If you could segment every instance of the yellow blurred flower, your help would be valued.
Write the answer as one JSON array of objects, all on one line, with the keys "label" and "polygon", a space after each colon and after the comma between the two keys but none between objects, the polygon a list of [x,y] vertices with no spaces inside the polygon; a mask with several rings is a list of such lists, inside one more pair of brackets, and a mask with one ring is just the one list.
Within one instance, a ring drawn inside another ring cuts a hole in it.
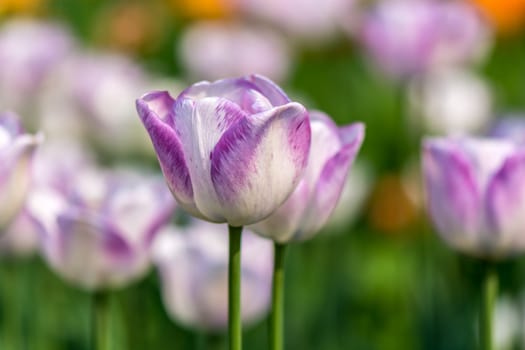
[{"label": "yellow blurred flower", "polygon": [[525,23],[525,0],[471,0],[481,11],[496,28],[500,33],[509,34],[517,31],[523,28]]},{"label": "yellow blurred flower", "polygon": [[0,0],[0,16],[2,15],[28,13],[33,13],[37,12],[41,9],[43,4],[46,0]]},{"label": "yellow blurred flower", "polygon": [[235,11],[235,5],[233,0],[168,0],[177,12],[178,11],[182,16],[200,19],[204,18],[208,19],[213,18],[222,18],[231,16]]}]

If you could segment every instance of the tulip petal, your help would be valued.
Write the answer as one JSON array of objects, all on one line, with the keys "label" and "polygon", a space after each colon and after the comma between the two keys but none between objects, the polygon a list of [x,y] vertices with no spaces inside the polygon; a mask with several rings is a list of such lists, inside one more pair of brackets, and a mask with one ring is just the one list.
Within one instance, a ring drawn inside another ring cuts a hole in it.
[{"label": "tulip petal", "polygon": [[234,124],[239,120],[246,118],[246,114],[235,104],[225,98],[206,97],[196,101],[185,98],[178,100],[175,109],[175,127],[180,139],[187,162],[190,176],[192,180],[195,204],[198,209],[209,221],[224,222],[225,218],[222,213],[223,206],[217,197],[211,178],[211,154],[222,135]]},{"label": "tulip petal", "polygon": [[193,215],[199,217],[203,217],[194,204],[192,183],[182,145],[177,132],[166,121],[175,119],[169,115],[171,108],[168,104],[173,103],[172,99],[167,97],[165,93],[153,93],[144,96],[136,102],[138,113],[145,127],[149,134],[157,154],[161,168],[167,181],[168,185],[174,196],[182,207]]},{"label": "tulip petal", "polygon": [[123,276],[119,271],[124,273],[132,264],[134,255],[132,249],[120,234],[107,225],[99,218],[80,211],[73,211],[58,216],[57,221],[61,238],[58,242],[61,256],[58,263],[55,267],[64,277],[89,289],[97,288],[102,285],[116,285]]},{"label": "tulip petal", "polygon": [[[355,158],[363,142],[365,131],[364,124],[360,123],[355,123],[337,130],[339,138],[343,144],[339,151],[329,158],[322,167],[318,176],[313,183],[317,184],[313,196],[309,201],[309,207],[306,211],[298,231],[294,235],[293,239],[298,240],[308,239],[322,228],[328,219],[336,206],[345,184],[349,169]],[[315,144],[317,150],[323,147],[322,138]],[[315,153],[312,148],[311,154]]]},{"label": "tulip petal", "polygon": [[525,153],[521,152],[507,158],[500,169],[494,176],[488,186],[486,198],[488,227],[492,232],[488,232],[497,238],[498,247],[504,251],[509,249],[513,250],[525,247],[525,238],[523,234],[525,230]]},{"label": "tulip petal", "polygon": [[477,181],[472,169],[472,165],[468,160],[467,156],[460,151],[455,145],[439,140],[428,139],[424,144],[423,159],[423,170],[425,175],[428,206],[432,218],[442,236],[453,245],[457,245],[461,248],[471,246],[473,238],[480,230],[481,204],[481,196]]},{"label": "tulip petal", "polygon": [[211,179],[218,196],[223,204],[224,215],[230,225],[245,225],[259,221],[267,216],[286,200],[299,181],[307,161],[310,145],[310,126],[307,112],[303,106],[297,103],[290,103],[265,112],[241,119],[224,134],[217,144],[211,155]]},{"label": "tulip petal", "polygon": [[269,79],[259,75],[251,75],[245,77],[224,79],[213,82],[201,82],[193,85],[186,89],[179,95],[178,99],[185,97],[195,99],[218,96],[228,99],[240,106],[244,105],[243,101],[247,91],[255,91],[262,97],[269,101],[272,106],[278,106],[286,104],[290,102],[290,100],[283,90]]}]

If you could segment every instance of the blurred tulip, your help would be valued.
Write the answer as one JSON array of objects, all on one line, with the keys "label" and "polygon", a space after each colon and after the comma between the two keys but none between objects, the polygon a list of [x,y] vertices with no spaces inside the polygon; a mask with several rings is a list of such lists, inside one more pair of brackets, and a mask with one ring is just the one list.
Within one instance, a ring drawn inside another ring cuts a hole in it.
[{"label": "blurred tulip", "polygon": [[133,102],[136,97],[154,84],[141,68],[126,57],[112,54],[103,54],[79,52],[64,64],[54,78],[53,83],[46,87],[47,91],[41,101],[42,116],[45,129],[51,129],[54,135],[67,134],[76,131],[78,137],[83,137],[111,155],[152,154],[151,145],[148,135],[137,118]]},{"label": "blurred tulip", "polygon": [[240,9],[248,15],[265,20],[289,34],[295,37],[303,40],[305,44],[312,42],[318,43],[329,38],[335,34],[341,25],[341,22],[347,19],[349,13],[354,7],[355,0],[326,0],[322,1],[310,0],[238,0]]},{"label": "blurred tulip", "polygon": [[301,105],[290,101],[281,89],[269,80],[261,76],[255,75],[241,78],[198,83],[183,91],[176,100],[166,92],[152,92],[137,100],[137,110],[151,138],[167,183],[181,207],[194,216],[213,222],[227,222],[232,226],[242,226],[256,222],[267,216],[285,201],[297,185],[306,166],[310,143],[310,129],[307,110]]},{"label": "blurred tulip", "polygon": [[[195,24],[185,32],[180,45],[180,54],[183,62],[192,76],[198,79],[216,80],[226,76],[240,76],[255,73],[261,74],[278,81],[284,80],[289,72],[291,58],[291,54],[285,41],[271,30],[238,24],[214,22],[200,22]],[[234,59],[231,58],[234,52]]]},{"label": "blurred tulip", "polygon": [[27,103],[29,97],[34,95],[51,70],[71,52],[73,45],[73,40],[68,32],[63,28],[55,24],[28,20],[13,20],[4,23],[0,28],[0,107],[17,110],[28,108]]},{"label": "blurred tulip", "polygon": [[159,229],[169,220],[174,208],[174,202],[161,179],[130,172],[114,172],[104,173],[96,169],[84,170],[68,180],[72,183],[62,188],[41,186],[33,190],[28,200],[28,210],[40,231],[41,251],[51,268],[66,280],[87,290],[120,287],[142,276],[149,266],[148,251],[152,240]]},{"label": "blurred tulip", "polygon": [[31,175],[31,165],[34,152],[36,147],[42,140],[42,135],[32,135],[25,133],[18,119],[14,114],[8,113],[0,113],[0,229],[5,229],[10,222],[17,214],[22,207],[27,193],[30,187]]},{"label": "blurred tulip", "polygon": [[[32,160],[31,174],[32,178],[30,192],[34,188],[48,186],[60,191],[67,192],[72,191],[72,187],[68,186],[75,175],[87,169],[94,164],[92,156],[83,148],[79,144],[72,142],[48,140],[41,145],[37,149]],[[26,256],[31,254],[38,249],[39,237],[38,228],[28,211],[27,206],[27,202],[17,216],[7,228],[4,236],[0,237],[0,254],[20,256]]]},{"label": "blurred tulip", "polygon": [[311,133],[312,131],[311,149],[306,170],[296,189],[286,202],[267,218],[251,226],[252,231],[281,243],[285,243],[294,240],[304,240],[310,238],[321,229],[328,220],[338,201],[343,189],[349,169],[359,150],[364,138],[364,125],[360,122],[340,128],[327,116],[319,112],[311,112],[310,117]]},{"label": "blurred tulip", "polygon": [[506,115],[496,120],[493,124],[489,129],[488,134],[489,137],[511,140],[521,145],[525,145],[525,115],[518,113]]},{"label": "blurred tulip", "polygon": [[[162,284],[162,293],[165,306],[172,318],[187,326],[207,331],[222,331],[228,327],[228,231],[226,225],[218,225],[195,220],[187,227],[181,228],[169,227],[159,234],[155,240],[152,251],[154,261],[159,268]],[[271,264],[273,253],[271,242],[258,237],[246,229],[243,234],[241,279],[242,297],[241,301],[242,319],[243,323],[252,323],[264,317],[269,307],[271,291],[272,266]]]},{"label": "blurred tulip", "polygon": [[479,76],[469,71],[457,69],[438,70],[412,80],[409,86],[410,105],[415,123],[422,124],[425,130],[438,134],[455,135],[468,134],[482,130],[490,121],[492,114],[492,96],[489,84]]},{"label": "blurred tulip", "polygon": [[385,0],[380,2],[367,13],[363,18],[359,36],[363,44],[372,58],[384,72],[395,78],[404,78],[425,72],[437,67],[454,65],[479,61],[486,53],[491,43],[491,33],[473,6],[463,2],[431,0],[427,1],[415,0]]},{"label": "blurred tulip", "polygon": [[426,139],[423,148],[423,167],[426,189],[428,209],[435,225],[444,240],[454,248],[476,256],[494,258],[502,257],[525,250],[525,222],[523,214],[523,208],[525,204],[525,188],[522,183],[525,178],[525,149],[510,141],[491,139]]}]

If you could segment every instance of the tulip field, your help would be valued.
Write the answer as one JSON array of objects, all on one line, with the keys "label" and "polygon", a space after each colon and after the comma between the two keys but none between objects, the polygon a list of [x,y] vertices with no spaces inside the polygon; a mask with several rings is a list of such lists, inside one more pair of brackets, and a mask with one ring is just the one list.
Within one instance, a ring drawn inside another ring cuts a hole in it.
[{"label": "tulip field", "polygon": [[0,350],[132,350],[155,349],[193,350],[470,350],[525,350],[525,2],[521,0],[75,0],[0,0]]}]

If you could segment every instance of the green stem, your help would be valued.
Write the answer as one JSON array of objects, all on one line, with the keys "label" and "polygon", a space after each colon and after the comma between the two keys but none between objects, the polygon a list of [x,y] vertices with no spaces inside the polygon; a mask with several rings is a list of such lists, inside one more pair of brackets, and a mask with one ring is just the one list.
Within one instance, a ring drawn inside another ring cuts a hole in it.
[{"label": "green stem", "polygon": [[498,276],[495,267],[490,263],[488,262],[483,265],[483,281],[481,303],[479,331],[480,347],[483,350],[493,350],[493,314],[494,304],[497,298],[498,284]]},{"label": "green stem", "polygon": [[284,346],[284,284],[285,272],[284,268],[285,254],[287,245],[275,242],[274,247],[274,264],[272,290],[272,308],[270,316],[270,350],[283,350]]},{"label": "green stem", "polygon": [[94,350],[107,350],[111,348],[109,341],[110,340],[108,336],[110,335],[109,329],[110,325],[110,306],[109,302],[110,296],[107,292],[101,291],[93,292],[92,299],[92,342]]},{"label": "green stem", "polygon": [[235,227],[229,226],[229,287],[228,291],[229,313],[229,350],[242,350],[242,335],[241,312],[241,241],[242,227]]}]

